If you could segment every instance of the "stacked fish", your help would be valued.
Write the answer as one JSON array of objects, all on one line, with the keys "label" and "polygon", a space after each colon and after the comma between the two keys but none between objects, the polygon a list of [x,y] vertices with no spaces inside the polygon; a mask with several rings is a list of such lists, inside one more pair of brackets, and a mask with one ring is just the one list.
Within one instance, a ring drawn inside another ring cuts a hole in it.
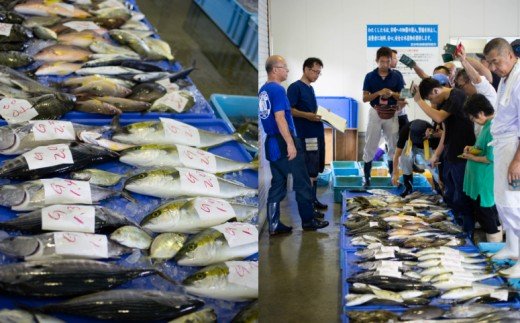
[{"label": "stacked fish", "polygon": [[[186,78],[195,67],[175,72],[171,69],[179,69],[179,65],[171,63],[174,59],[168,44],[154,36],[154,31],[144,20],[144,15],[132,9],[132,5],[122,0],[90,1],[71,1],[67,3],[57,0],[36,1],[5,1],[0,13],[0,64],[4,65],[1,72],[5,77],[0,78],[0,96],[14,100],[9,111],[3,111],[2,117],[9,122],[21,122],[37,118],[54,119],[73,109],[83,112],[113,115],[125,112],[137,112],[152,111],[174,113],[183,113],[194,107],[201,95]],[[33,88],[29,78],[22,73],[13,78],[15,72],[8,67],[22,69],[44,83],[54,85],[57,89],[48,88],[41,85]],[[61,92],[68,92],[48,103],[57,106],[52,113],[44,110],[41,114],[38,108],[42,100],[50,100],[49,94],[57,95]],[[21,81],[11,79],[21,77],[26,78]]]},{"label": "stacked fish", "polygon": [[[461,228],[453,222],[440,196],[422,194],[417,192],[403,198],[388,193],[384,191],[374,190],[372,196],[357,196],[347,200],[348,216],[343,223],[351,240],[351,245],[356,248],[346,253],[347,261],[346,269],[349,273],[346,279],[348,286],[348,293],[345,297],[345,306],[353,309],[346,312],[352,322],[386,322],[394,320],[428,320],[440,318],[465,319],[469,322],[492,322],[490,314],[495,312],[501,318],[496,321],[513,321],[520,314],[515,310],[504,308],[497,308],[485,303],[514,302],[518,293],[497,276],[490,261],[475,248],[468,247]],[[393,311],[354,311],[356,307],[367,305],[390,305]],[[413,308],[403,314],[404,308],[411,306],[423,306]],[[464,245],[466,251],[455,249]]]},{"label": "stacked fish", "polygon": [[[171,73],[173,56],[167,43],[155,38],[143,15],[133,9],[131,3],[119,0],[37,1],[0,1],[0,65],[0,100],[8,114],[0,114],[9,124],[0,128],[0,155],[4,155],[0,169],[0,252],[0,293],[33,298],[68,297],[65,301],[39,306],[35,312],[18,309],[0,311],[0,321],[52,319],[42,313],[58,313],[86,316],[97,319],[187,322],[215,322],[219,312],[219,320],[241,322],[258,319],[258,303],[246,303],[258,298],[258,261],[246,258],[258,252],[257,205],[252,203],[258,191],[241,183],[244,173],[256,175],[257,162],[238,162],[231,159],[240,144],[254,147],[250,129],[229,135],[206,131],[172,119],[164,118],[120,126],[118,116],[111,124],[89,120],[55,121],[72,109],[84,112],[118,115],[125,112],[159,111],[181,113],[193,107],[199,92],[185,80],[194,67]],[[221,300],[238,303],[224,306]]]}]

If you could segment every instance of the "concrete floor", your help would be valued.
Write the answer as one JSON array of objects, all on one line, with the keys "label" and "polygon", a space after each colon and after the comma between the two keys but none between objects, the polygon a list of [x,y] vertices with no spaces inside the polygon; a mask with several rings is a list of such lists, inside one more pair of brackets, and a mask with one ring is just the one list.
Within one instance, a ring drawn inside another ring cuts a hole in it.
[{"label": "concrete floor", "polygon": [[257,95],[258,85],[258,74],[256,69],[245,59],[240,51],[200,8],[193,0],[137,0],[138,7],[157,30],[160,38],[169,43],[175,58],[184,67],[189,67],[195,59],[197,68],[190,76],[200,91],[208,100],[211,94],[216,93],[246,95]]},{"label": "concrete floor", "polygon": [[330,205],[324,218],[330,222],[327,228],[313,232],[304,232],[301,228],[301,221],[298,215],[294,191],[283,201],[281,206],[282,220],[285,224],[293,226],[293,233],[288,235],[269,237],[267,227],[262,231],[260,242],[260,322],[338,322],[340,318],[341,308],[340,294],[341,290],[339,264],[339,237],[341,205],[333,203],[333,192],[328,188],[319,188],[318,197],[321,202]]}]

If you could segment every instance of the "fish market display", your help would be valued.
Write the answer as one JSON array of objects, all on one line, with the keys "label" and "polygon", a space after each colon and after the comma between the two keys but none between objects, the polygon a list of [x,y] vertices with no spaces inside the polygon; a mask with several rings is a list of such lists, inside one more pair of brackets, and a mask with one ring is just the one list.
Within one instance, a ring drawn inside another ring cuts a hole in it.
[{"label": "fish market display", "polygon": [[211,173],[224,173],[238,171],[245,169],[253,169],[258,167],[258,163],[241,163],[212,154],[206,151],[181,145],[173,145],[169,146],[161,145],[145,145],[127,149],[121,153],[120,161],[124,163],[139,167],[168,168],[173,168],[182,167],[202,170]]},{"label": "fish market display", "polygon": [[179,168],[175,170],[170,170],[160,169],[143,172],[128,178],[125,182],[125,189],[132,192],[162,198],[173,198],[183,196],[199,196],[204,195],[209,197],[224,198],[233,198],[241,196],[255,196],[258,190],[247,187],[242,184],[219,177],[212,174],[196,170]]},{"label": "fish market display", "polygon": [[108,233],[127,225],[135,225],[135,223],[126,217],[115,212],[107,208],[100,206],[74,205],[54,205],[27,213],[20,214],[16,217],[7,221],[0,222],[0,229],[5,230],[26,232],[29,233],[40,233],[44,231],[61,231],[72,230],[77,232],[98,233]]},{"label": "fish market display", "polygon": [[176,200],[162,205],[145,217],[141,222],[142,227],[151,231],[156,232],[196,233],[211,227],[225,222],[235,218],[239,221],[244,222],[250,221],[258,216],[258,206],[243,204],[216,198],[196,197],[196,198]]},{"label": "fish market display", "polygon": [[90,317],[107,320],[135,321],[136,320],[145,321],[173,319],[200,309],[204,305],[203,301],[171,292],[166,292],[151,290],[127,289],[120,290],[110,290],[73,298],[64,302],[49,304],[37,309],[46,313],[65,313]]},{"label": "fish market display", "polygon": [[185,279],[183,283],[188,293],[199,296],[236,301],[241,301],[252,300],[258,298],[258,263],[245,261],[230,261],[232,262],[221,263],[206,267],[202,269]]},{"label": "fish market display", "polygon": [[[243,261],[258,258],[257,191],[240,183],[254,183],[259,162],[251,161],[239,144],[249,147],[257,142],[249,129],[232,134],[223,121],[214,119],[214,112],[188,76],[196,70],[195,62],[183,68],[175,59],[169,44],[161,39],[132,0],[0,0],[0,203],[0,291],[3,295],[0,305],[0,322],[55,322],[74,321],[83,316],[88,320],[206,322],[251,320],[259,317],[256,305],[245,307],[258,297],[257,262]],[[207,302],[189,296],[181,282]],[[244,270],[257,274],[244,281]],[[161,201],[158,197],[180,197],[184,199]],[[207,270],[209,279],[200,279]],[[187,124],[174,119],[186,118]],[[202,268],[213,265],[216,269]]]},{"label": "fish market display", "polygon": [[184,243],[184,245],[174,258],[178,264],[184,266],[205,266],[225,261],[245,258],[258,252],[258,231],[254,225],[234,222],[229,222],[224,224],[207,229],[197,234]]},{"label": "fish market display", "polygon": [[232,323],[241,323],[254,322],[258,322],[259,320],[259,305],[258,301],[255,301],[241,311],[233,318]]},{"label": "fish market display", "polygon": [[93,260],[81,260],[77,259],[59,260],[53,260],[31,261],[0,266],[0,288],[2,292],[31,297],[60,297],[81,295],[112,288],[139,277],[144,277],[157,274],[162,275],[157,269],[126,268],[115,264]]}]

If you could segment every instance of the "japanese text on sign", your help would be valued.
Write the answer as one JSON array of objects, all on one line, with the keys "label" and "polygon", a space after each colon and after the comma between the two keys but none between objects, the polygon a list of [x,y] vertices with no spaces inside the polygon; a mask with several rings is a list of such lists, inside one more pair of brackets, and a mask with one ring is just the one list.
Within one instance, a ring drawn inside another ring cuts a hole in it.
[{"label": "japanese text on sign", "polygon": [[438,25],[367,25],[367,47],[376,47],[387,46],[392,48],[397,47],[438,47]]}]

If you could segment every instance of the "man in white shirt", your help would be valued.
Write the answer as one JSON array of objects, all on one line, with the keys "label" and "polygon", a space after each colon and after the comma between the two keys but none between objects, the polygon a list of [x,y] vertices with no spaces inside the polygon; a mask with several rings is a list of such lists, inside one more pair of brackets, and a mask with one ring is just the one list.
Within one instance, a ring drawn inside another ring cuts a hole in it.
[{"label": "man in white shirt", "polygon": [[[491,128],[491,132],[494,139],[494,155],[496,156],[494,164],[494,187],[495,201],[500,218],[507,235],[506,246],[498,253],[494,257],[499,259],[519,257],[518,238],[510,237],[514,231],[515,236],[520,237],[520,191],[511,190],[509,185],[520,180],[520,148],[519,144],[520,132],[520,64],[510,44],[504,38],[495,38],[485,45],[484,54],[490,70],[500,76],[501,80],[497,91],[496,112]],[[520,261],[515,266],[503,271],[503,274],[511,278],[520,278]]]}]

